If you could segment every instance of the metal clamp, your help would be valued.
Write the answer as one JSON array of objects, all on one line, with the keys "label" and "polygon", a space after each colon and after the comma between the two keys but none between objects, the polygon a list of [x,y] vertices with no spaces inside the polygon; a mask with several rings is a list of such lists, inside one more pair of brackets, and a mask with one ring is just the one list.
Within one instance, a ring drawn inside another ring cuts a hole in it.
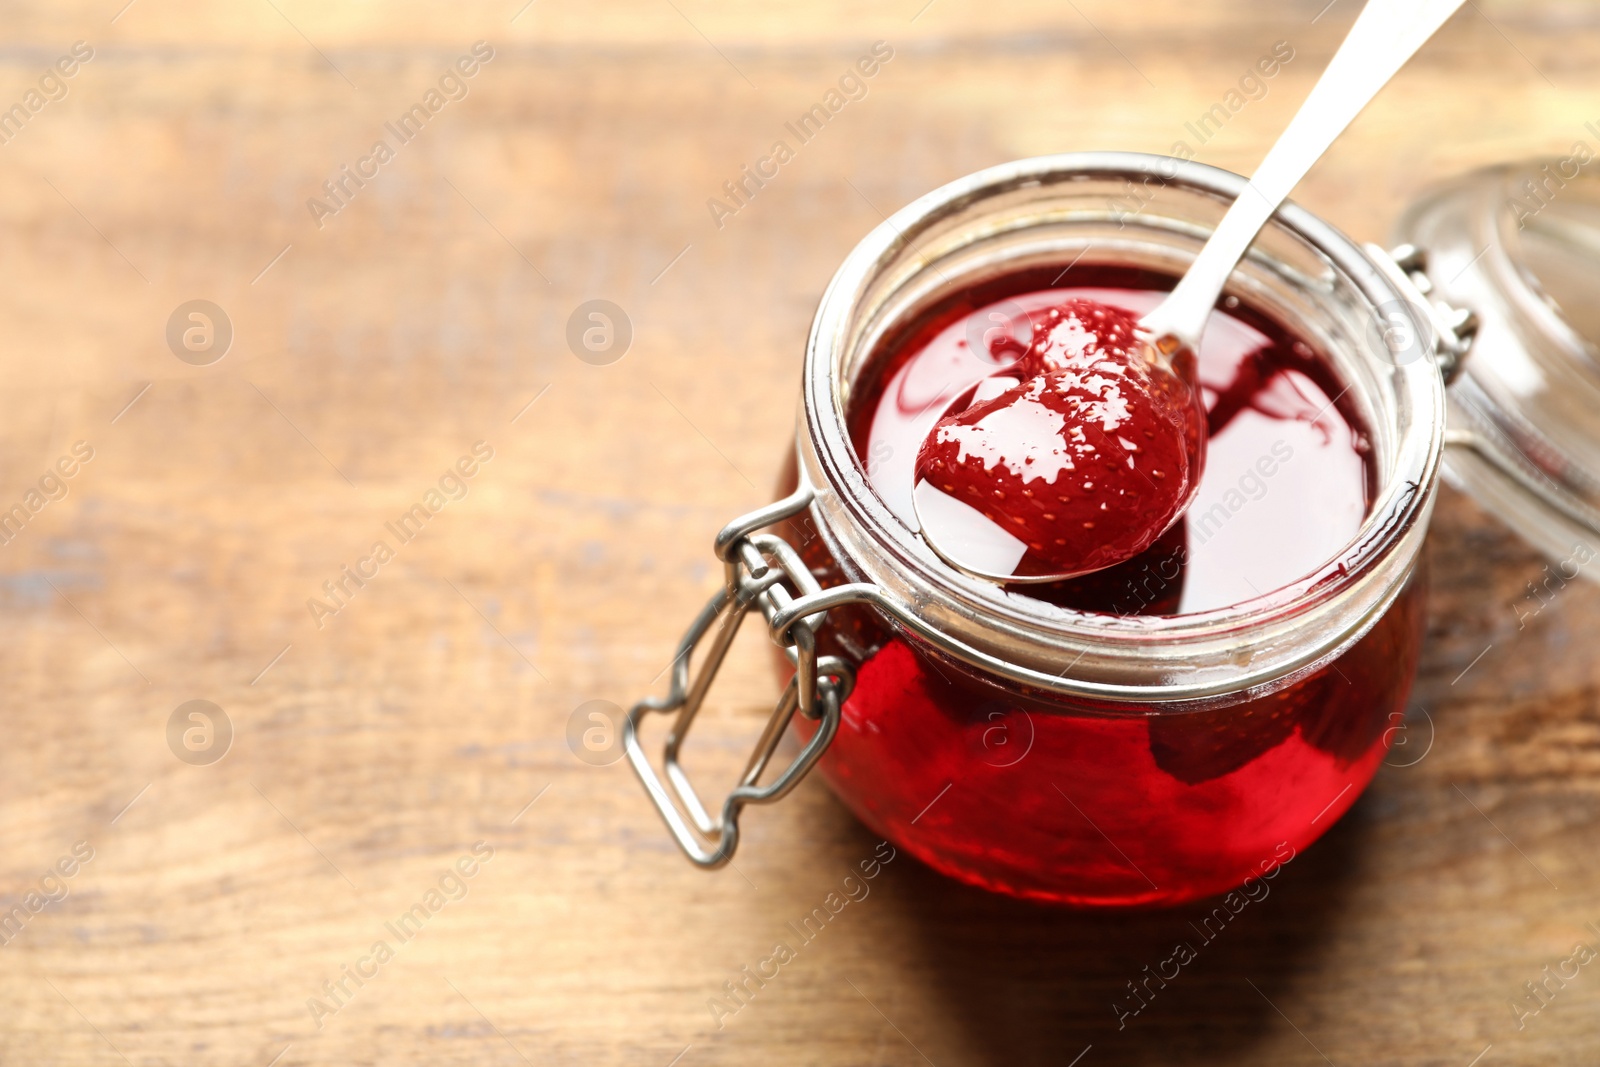
[{"label": "metal clamp", "polygon": [[1365,250],[1384,275],[1406,296],[1406,300],[1420,311],[1425,321],[1414,325],[1426,325],[1433,336],[1436,360],[1445,385],[1450,385],[1459,374],[1479,327],[1478,317],[1469,309],[1455,307],[1433,296],[1434,286],[1427,273],[1427,253],[1423,250],[1408,243],[1386,251],[1376,244],[1367,244]]},{"label": "metal clamp", "polygon": [[[784,797],[815,764],[834,737],[855,675],[849,665],[835,657],[816,655],[816,635],[828,609],[840,605],[838,595],[826,595],[795,549],[781,538],[755,532],[804,511],[812,503],[813,491],[804,485],[789,497],[731,522],[716,538],[716,554],[725,563],[726,581],[692,623],[677,648],[667,697],[642,699],[630,710],[624,728],[624,745],[631,764],[673,836],[692,863],[711,870],[726,865],[738,845],[739,815],[744,805],[771,803]],[[708,814],[678,760],[681,747],[743,620],[753,608],[763,613],[771,637],[795,666],[795,674],[779,699],[735,787],[724,800],[718,819]],[[814,735],[790,764],[766,786],[756,784],[796,712],[820,723]],[[662,776],[657,774],[638,741],[638,724],[646,713],[673,713],[677,715],[665,742]],[[691,676],[690,656],[709,638],[697,671]]]},{"label": "metal clamp", "polygon": [[1467,451],[1562,519],[1583,529],[1600,533],[1600,513],[1557,486],[1548,474],[1537,467],[1513,443],[1509,446],[1522,458],[1520,462],[1486,435],[1474,429],[1446,429],[1445,446]]}]

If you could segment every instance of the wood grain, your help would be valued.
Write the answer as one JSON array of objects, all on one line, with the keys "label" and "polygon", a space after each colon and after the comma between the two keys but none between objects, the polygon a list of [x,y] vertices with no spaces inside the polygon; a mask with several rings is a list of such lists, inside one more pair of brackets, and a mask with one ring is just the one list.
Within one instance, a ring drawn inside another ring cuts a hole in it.
[{"label": "wood grain", "polygon": [[[11,507],[80,439],[95,456],[0,552],[6,744],[0,751],[0,903],[19,903],[78,841],[94,854],[0,951],[0,1061],[25,1064],[902,1064],[1482,1064],[1593,1063],[1600,1043],[1600,970],[1585,968],[1518,1030],[1508,1003],[1600,922],[1600,668],[1592,654],[1600,590],[1575,584],[1524,626],[1515,605],[1544,562],[1467,500],[1445,492],[1432,532],[1435,597],[1417,701],[1432,719],[1431,750],[1412,767],[1387,767],[1351,814],[1121,1032],[1109,1003],[1186,932],[1190,911],[1092,918],[1016,904],[955,885],[903,859],[721,1029],[706,1004],[876,844],[817,781],[749,819],[737,869],[707,877],[679,859],[625,766],[588,767],[567,746],[568,716],[587,699],[626,703],[657,683],[681,628],[715,581],[709,539],[722,521],[765,500],[791,432],[801,345],[820,290],[845,252],[884,215],[948,179],[1007,158],[1083,147],[1165,150],[1279,39],[1297,58],[1201,151],[1202,160],[1248,170],[1308,87],[1357,5],[1192,3],[797,3],[759,8],[706,0],[362,5],[70,1],[11,5],[0,31],[0,108],[20,99],[75,40],[96,54],[0,153],[1,509]],[[1600,18],[1587,3],[1499,0],[1462,13],[1304,184],[1299,199],[1362,239],[1377,239],[1425,184],[1484,162],[1565,150],[1597,112]],[[855,101],[720,230],[705,204],[878,39],[896,54]],[[454,101],[320,229],[305,205],[479,39],[496,52]],[[480,440],[494,459],[320,629],[305,607]],[[765,658],[753,643],[731,662],[697,743],[705,774],[731,767],[775,692]],[[481,840],[494,856],[330,1017],[307,1007]],[[162,337],[173,308],[199,297],[223,306],[236,333],[225,359],[201,368],[177,360]],[[635,331],[626,358],[602,368],[575,359],[564,337],[574,307],[599,297],[624,306]],[[235,733],[224,760],[191,767],[167,747],[168,716],[191,698],[221,705]]]}]

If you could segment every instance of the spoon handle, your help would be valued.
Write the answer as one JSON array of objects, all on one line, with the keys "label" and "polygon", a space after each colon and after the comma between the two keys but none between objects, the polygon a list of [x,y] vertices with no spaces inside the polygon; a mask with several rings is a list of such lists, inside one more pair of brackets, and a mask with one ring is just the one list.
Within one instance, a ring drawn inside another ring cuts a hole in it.
[{"label": "spoon handle", "polygon": [[1312,91],[1169,297],[1140,321],[1158,339],[1169,338],[1195,349],[1209,316],[1232,271],[1257,234],[1299,181],[1368,103],[1432,35],[1463,4],[1465,0],[1369,0]]}]

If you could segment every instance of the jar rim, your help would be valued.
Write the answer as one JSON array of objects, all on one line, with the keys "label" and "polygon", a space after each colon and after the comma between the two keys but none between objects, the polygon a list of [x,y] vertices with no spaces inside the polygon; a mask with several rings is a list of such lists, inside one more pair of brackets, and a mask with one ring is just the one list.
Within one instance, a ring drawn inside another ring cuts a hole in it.
[{"label": "jar rim", "polygon": [[[1408,364],[1390,361],[1383,371],[1414,415],[1398,432],[1394,454],[1358,532],[1332,559],[1298,581],[1230,606],[1175,616],[1117,616],[1063,609],[960,574],[938,560],[888,508],[864,478],[847,426],[839,364],[858,306],[879,274],[940,220],[999,195],[1035,186],[1094,180],[1150,180],[1227,204],[1243,192],[1247,179],[1216,167],[1156,154],[1090,152],[1037,157],[1001,164],[950,182],[914,201],[872,230],[848,255],[823,294],[807,345],[798,440],[801,472],[818,494],[813,509],[824,535],[852,577],[898,585],[901,597],[937,628],[952,628],[985,651],[1033,667],[1045,688],[1070,695],[1122,702],[1180,703],[1288,683],[1340,652],[1374,624],[1410,577],[1435,493],[1444,437],[1444,388],[1432,351]],[[1301,241],[1352,286],[1373,312],[1388,305],[1409,306],[1406,296],[1367,250],[1304,208],[1287,201],[1268,225]],[[1314,609],[1337,610],[1339,625],[1321,625],[1319,638],[1287,655],[1264,654],[1274,634],[1288,634]],[[1221,669],[1195,673],[1178,667],[1183,657],[1203,651],[1222,656]],[[1145,679],[1129,669],[1143,654],[1160,660]],[[1262,637],[1263,655],[1239,655]],[[854,550],[865,543],[877,549],[882,558]]]}]

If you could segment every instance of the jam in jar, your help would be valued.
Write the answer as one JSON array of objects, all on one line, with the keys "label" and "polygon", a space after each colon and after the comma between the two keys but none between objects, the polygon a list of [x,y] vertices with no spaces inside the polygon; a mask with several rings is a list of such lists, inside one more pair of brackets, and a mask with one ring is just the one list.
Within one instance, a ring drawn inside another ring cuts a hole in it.
[{"label": "jam in jar", "polygon": [[[1376,770],[1404,708],[1423,633],[1422,586],[1414,580],[1368,633],[1340,656],[1285,688],[1195,710],[1104,715],[1093,701],[1053,701],[997,691],[964,667],[919,648],[862,605],[837,609],[819,636],[819,649],[853,664],[856,684],[820,770],[865,823],[949,875],[1012,895],[1089,905],[1172,902],[1227,890],[1247,871],[1303,847],[1334,822]],[[1123,564],[1072,581],[1014,586],[1009,592],[1080,612],[1120,615],[1179,615],[1228,607],[1311,573],[1357,533],[1368,511],[1374,474],[1368,433],[1344,383],[1304,339],[1235,301],[1214,314],[1197,357],[1208,410],[1209,454],[1196,503],[1153,547]],[[920,444],[949,403],[1014,359],[1054,306],[1085,299],[1143,315],[1176,280],[1146,271],[1080,263],[1067,272],[1052,264],[996,278],[946,299],[883,339],[859,378],[846,414],[852,440],[871,488],[900,520],[913,528],[912,463]],[[786,531],[824,587],[848,581],[821,538],[793,520]]]},{"label": "jam in jar", "polygon": [[[635,704],[623,735],[629,760],[684,854],[704,868],[725,865],[737,845],[741,810],[781,799],[814,765],[865,824],[936,869],[970,883],[1019,897],[1091,907],[1169,904],[1223,892],[1282,863],[1331,827],[1376,772],[1406,704],[1424,626],[1422,548],[1443,455],[1444,386],[1434,347],[1457,339],[1435,331],[1420,356],[1398,359],[1377,328],[1421,300],[1400,269],[1292,203],[1284,204],[1234,271],[1197,354],[1210,434],[1197,496],[1183,517],[1134,559],[1069,581],[1032,585],[987,583],[947,565],[920,536],[912,498],[919,447],[950,403],[1028,349],[1028,335],[1066,301],[1091,301],[1140,316],[1180,277],[1245,180],[1213,167],[1132,153],[1087,153],[1017,161],[964,177],[909,204],[854,248],[824,293],[808,339],[788,497],[728,525],[715,541],[727,578],[680,643],[668,694]],[[780,652],[785,689],[741,779],[719,808],[698,798],[678,754],[744,615],[759,612]],[[650,713],[675,714],[659,773],[639,738]],[[768,771],[786,731],[801,743],[782,770]],[[1140,189],[1140,211],[1125,210],[1129,183]]]}]

